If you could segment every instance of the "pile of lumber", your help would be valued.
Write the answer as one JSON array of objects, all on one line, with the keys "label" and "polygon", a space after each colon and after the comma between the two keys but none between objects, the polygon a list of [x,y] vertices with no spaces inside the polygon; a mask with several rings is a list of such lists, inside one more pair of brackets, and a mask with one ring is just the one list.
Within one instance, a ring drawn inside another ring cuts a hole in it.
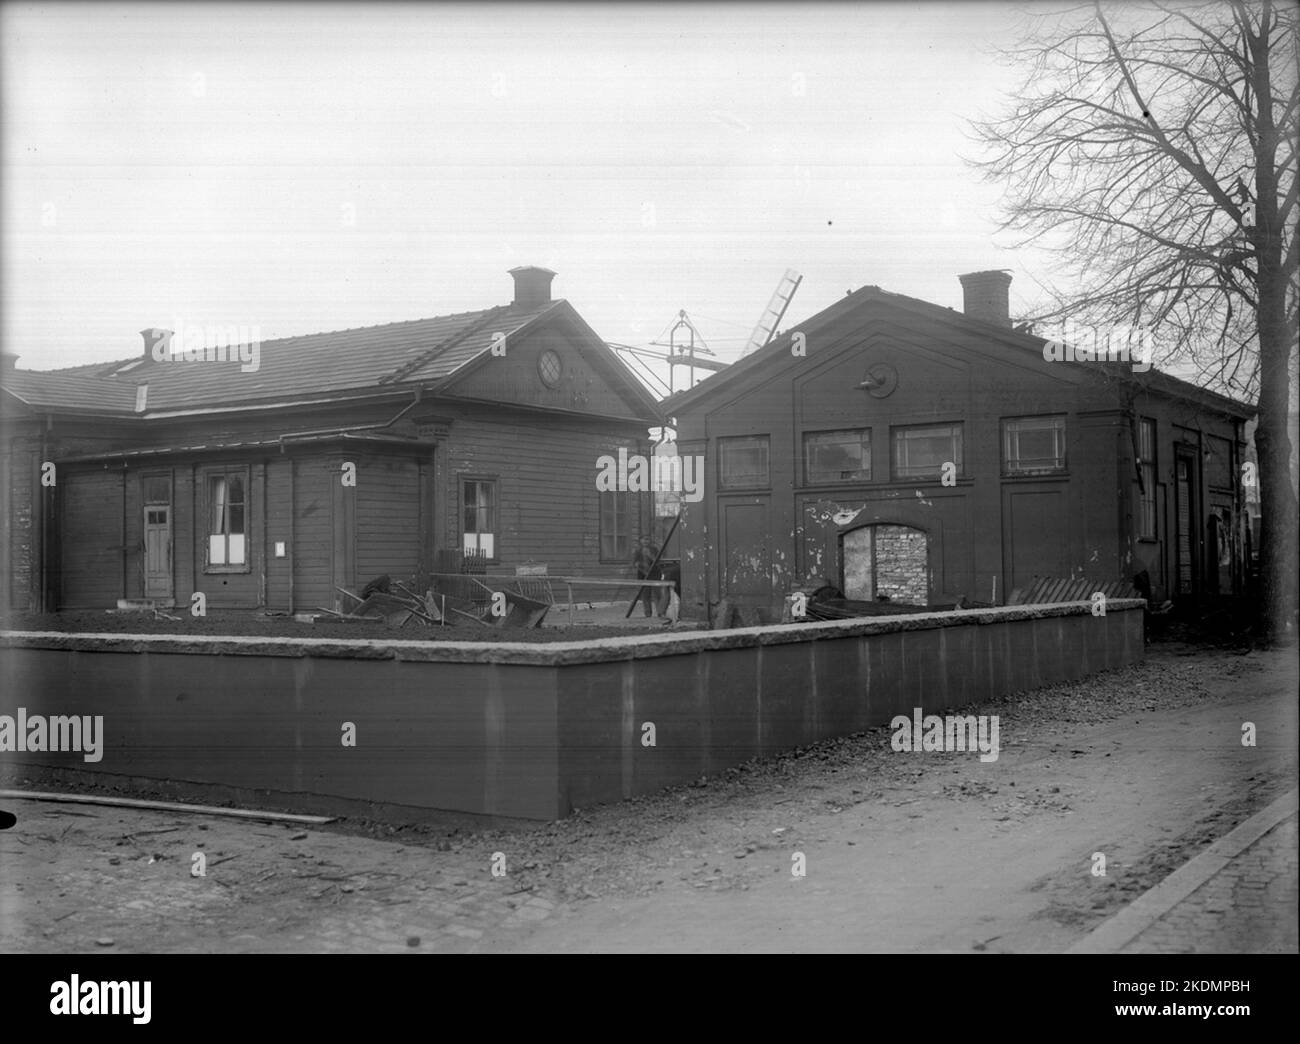
[{"label": "pile of lumber", "polygon": [[356,621],[380,619],[388,628],[399,629],[412,624],[419,626],[442,626],[445,621],[440,607],[431,594],[420,596],[402,584],[385,575],[371,581],[359,594],[342,587],[335,588],[344,598],[336,603],[337,609],[317,608],[333,619]]},{"label": "pile of lumber", "polygon": [[1071,579],[1047,576],[1036,576],[1029,588],[1017,588],[1011,591],[1007,599],[1007,605],[1031,605],[1081,601],[1090,601],[1094,593],[1101,593],[1108,599],[1134,598],[1141,597],[1131,583],[1123,581],[1113,581],[1103,582],[1082,578]]},{"label": "pile of lumber", "polygon": [[540,626],[551,606],[552,602],[526,596],[518,588],[522,585],[519,581],[493,588],[473,574],[455,575],[441,574],[433,578],[432,597],[445,606],[447,619],[449,623],[458,618],[487,626],[532,628]]},{"label": "pile of lumber", "polygon": [[335,588],[343,596],[334,609],[318,608],[332,620],[351,621],[380,620],[389,628],[444,626],[467,622],[482,626],[531,628],[539,626],[550,608],[550,603],[529,598],[514,590],[495,591],[476,577],[469,575],[435,580],[432,588],[421,595],[385,574],[369,582],[359,594],[342,587]]},{"label": "pile of lumber", "polygon": [[842,598],[811,599],[807,604],[806,615],[809,619],[825,621],[891,615],[900,615],[922,613],[932,611],[929,607],[898,602],[861,600]]}]

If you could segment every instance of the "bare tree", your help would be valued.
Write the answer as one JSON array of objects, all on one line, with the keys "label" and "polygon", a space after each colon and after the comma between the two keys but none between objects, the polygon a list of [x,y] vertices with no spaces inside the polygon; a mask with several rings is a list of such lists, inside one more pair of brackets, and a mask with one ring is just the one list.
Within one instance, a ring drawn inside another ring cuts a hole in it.
[{"label": "bare tree", "polygon": [[1002,227],[1059,258],[1060,289],[1037,317],[1051,322],[1068,316],[1088,326],[1123,325],[1157,331],[1162,359],[1192,360],[1208,385],[1257,402],[1264,621],[1273,635],[1289,631],[1296,610],[1297,496],[1292,480],[1288,411],[1297,347],[1297,131],[1300,120],[1296,7],[1267,0],[1092,5],[1034,13],[1021,43],[1001,55],[1029,70],[1024,85],[1002,117],[973,123],[974,136],[989,150],[975,166],[1006,189]]}]

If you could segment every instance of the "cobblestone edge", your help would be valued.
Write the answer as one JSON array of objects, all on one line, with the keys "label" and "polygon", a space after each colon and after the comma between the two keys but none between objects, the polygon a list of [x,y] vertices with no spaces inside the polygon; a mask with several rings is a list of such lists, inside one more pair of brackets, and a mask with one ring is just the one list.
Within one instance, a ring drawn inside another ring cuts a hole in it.
[{"label": "cobblestone edge", "polygon": [[1296,813],[1300,803],[1300,789],[1293,789],[1219,839],[1119,912],[1063,952],[1070,954],[1116,953],[1231,863],[1234,859],[1271,830]]}]

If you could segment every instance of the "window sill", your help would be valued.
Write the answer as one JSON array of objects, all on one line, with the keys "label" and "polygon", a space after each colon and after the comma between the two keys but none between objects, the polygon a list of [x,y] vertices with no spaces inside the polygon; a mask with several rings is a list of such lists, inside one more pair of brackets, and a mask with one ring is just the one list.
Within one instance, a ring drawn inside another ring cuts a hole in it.
[{"label": "window sill", "polygon": [[1066,469],[1059,470],[1029,471],[1003,471],[1000,476],[1004,480],[1013,480],[1020,479],[1031,480],[1054,479],[1068,479],[1071,475]]}]

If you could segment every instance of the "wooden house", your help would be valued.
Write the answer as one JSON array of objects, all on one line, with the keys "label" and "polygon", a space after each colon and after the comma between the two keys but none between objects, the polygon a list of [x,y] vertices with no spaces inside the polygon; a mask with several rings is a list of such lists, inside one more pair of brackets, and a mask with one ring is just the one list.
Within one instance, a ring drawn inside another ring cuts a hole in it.
[{"label": "wooden house", "polygon": [[145,329],[143,353],[125,361],[44,372],[18,369],[10,355],[0,377],[5,593],[9,608],[36,610],[114,606],[120,598],[182,604],[201,591],[209,608],[289,611],[335,605],[339,587],[353,588],[380,574],[413,578],[458,555],[476,554],[492,573],[540,563],[554,573],[626,578],[634,539],[650,522],[647,498],[595,488],[596,460],[619,449],[647,453],[649,428],[663,422],[654,400],[568,302],[551,299],[552,271],[524,266],[513,270],[514,300],[482,311],[269,341],[255,346],[176,344],[176,331]]},{"label": "wooden house", "polygon": [[1239,591],[1244,581],[1246,530],[1242,496],[1243,428],[1253,408],[1132,362],[1062,359],[1045,339],[1011,327],[1008,304],[1009,274],[983,271],[962,277],[966,302],[962,313],[868,285],[780,335],[762,349],[661,405],[674,420],[680,453],[702,456],[706,480],[703,501],[686,505],[681,522],[683,616],[709,620],[724,601],[750,623],[780,619],[788,595],[829,584],[851,599],[929,606],[959,601],[999,604],[1040,577],[1083,578],[1109,584],[1147,573],[1155,597],[1187,598]]}]

